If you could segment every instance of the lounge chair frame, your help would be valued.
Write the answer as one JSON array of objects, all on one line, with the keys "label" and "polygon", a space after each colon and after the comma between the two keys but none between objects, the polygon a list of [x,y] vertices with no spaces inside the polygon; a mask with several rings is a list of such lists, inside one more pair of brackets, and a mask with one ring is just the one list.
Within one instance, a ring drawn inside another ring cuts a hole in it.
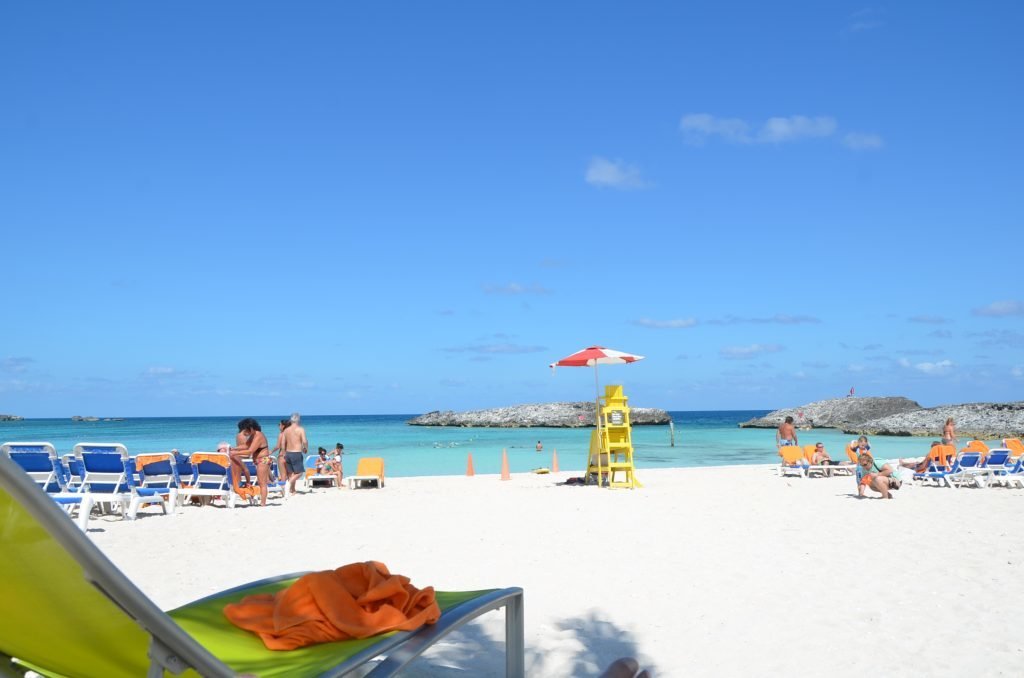
[{"label": "lounge chair frame", "polygon": [[[202,676],[230,678],[236,674],[187,633],[141,591],[70,521],[25,472],[10,459],[0,455],[0,486],[36,520],[82,568],[84,577],[132,618],[150,637],[148,678],[162,678],[165,671],[176,675],[191,667]],[[371,659],[387,652],[387,658],[366,675],[376,677],[394,675],[438,640],[485,612],[504,607],[506,632],[506,675],[512,678],[522,678],[525,674],[523,589],[515,587],[492,591],[447,609],[437,623],[412,632],[401,632],[381,638],[380,642],[327,671],[322,676],[343,676],[365,665]],[[302,575],[298,573],[263,580],[228,590],[235,591]],[[8,663],[0,666],[0,676],[6,675]],[[0,656],[5,662],[11,659],[0,650]]]}]

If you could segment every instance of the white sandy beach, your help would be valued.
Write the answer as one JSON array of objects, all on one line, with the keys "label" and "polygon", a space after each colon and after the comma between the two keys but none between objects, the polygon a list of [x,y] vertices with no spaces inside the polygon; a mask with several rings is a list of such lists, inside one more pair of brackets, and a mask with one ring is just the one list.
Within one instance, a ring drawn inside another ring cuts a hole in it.
[{"label": "white sandy beach", "polygon": [[[516,585],[525,588],[527,671],[529,676],[587,676],[621,656],[634,655],[659,676],[862,675],[915,676],[1020,675],[1024,661],[1023,624],[1024,490],[999,488],[958,490],[904,486],[892,501],[855,499],[853,479],[777,478],[773,466],[641,470],[644,488],[632,491],[554,485],[572,474],[463,477],[393,478],[383,490],[319,490],[267,508],[184,508],[171,518],[149,508],[134,524],[108,518],[91,520],[90,537],[165,610],[221,589],[285,572],[333,568],[352,561],[380,560],[418,585],[454,590]],[[503,674],[503,623],[501,613],[491,613],[417,660],[409,675],[486,676]]]}]

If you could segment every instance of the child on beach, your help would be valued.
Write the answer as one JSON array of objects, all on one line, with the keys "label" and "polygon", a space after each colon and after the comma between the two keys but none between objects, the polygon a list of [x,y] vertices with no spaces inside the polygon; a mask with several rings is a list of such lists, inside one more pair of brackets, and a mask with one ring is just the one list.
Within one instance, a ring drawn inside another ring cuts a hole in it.
[{"label": "child on beach", "polygon": [[876,469],[876,463],[872,456],[866,452],[859,455],[856,471],[856,479],[858,486],[858,495],[861,499],[866,496],[865,492],[869,488],[881,494],[883,499],[891,499],[890,490],[900,489],[900,481],[882,473]]}]

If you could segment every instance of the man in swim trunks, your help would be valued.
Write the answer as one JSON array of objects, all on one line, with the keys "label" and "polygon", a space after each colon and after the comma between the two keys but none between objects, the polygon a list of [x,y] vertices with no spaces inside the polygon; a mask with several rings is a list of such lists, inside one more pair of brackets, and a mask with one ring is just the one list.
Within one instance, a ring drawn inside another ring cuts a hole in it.
[{"label": "man in swim trunks", "polygon": [[797,435],[793,423],[794,421],[792,416],[787,416],[782,424],[779,425],[776,436],[777,442],[777,447],[792,446],[798,445]]},{"label": "man in swim trunks", "polygon": [[285,464],[289,485],[289,492],[293,494],[296,492],[296,482],[304,474],[303,455],[308,452],[308,443],[305,430],[300,424],[301,418],[298,412],[291,414],[291,425],[281,432],[282,440],[282,448],[285,452]]}]

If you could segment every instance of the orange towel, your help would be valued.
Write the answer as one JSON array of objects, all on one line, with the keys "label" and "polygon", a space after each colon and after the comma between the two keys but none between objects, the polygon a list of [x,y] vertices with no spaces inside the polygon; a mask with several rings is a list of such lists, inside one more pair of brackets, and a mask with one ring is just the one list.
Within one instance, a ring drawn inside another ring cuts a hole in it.
[{"label": "orange towel", "polygon": [[198,464],[204,461],[209,461],[227,468],[230,463],[226,454],[220,453],[201,453],[197,452],[192,454],[189,461],[193,464]]},{"label": "orange towel", "polygon": [[169,453],[144,453],[136,456],[135,461],[135,471],[141,471],[143,466],[149,463],[160,461],[170,460],[173,464],[173,456]]},{"label": "orange towel", "polygon": [[258,634],[269,650],[289,650],[314,644],[356,638],[364,638],[394,630],[414,630],[425,624],[434,624],[440,617],[440,609],[436,602],[433,587],[418,589],[412,586],[408,577],[390,574],[385,564],[373,561],[346,565],[336,569],[305,574],[289,587],[274,594],[259,594],[246,597],[241,602],[225,606],[224,613],[233,624]]}]

